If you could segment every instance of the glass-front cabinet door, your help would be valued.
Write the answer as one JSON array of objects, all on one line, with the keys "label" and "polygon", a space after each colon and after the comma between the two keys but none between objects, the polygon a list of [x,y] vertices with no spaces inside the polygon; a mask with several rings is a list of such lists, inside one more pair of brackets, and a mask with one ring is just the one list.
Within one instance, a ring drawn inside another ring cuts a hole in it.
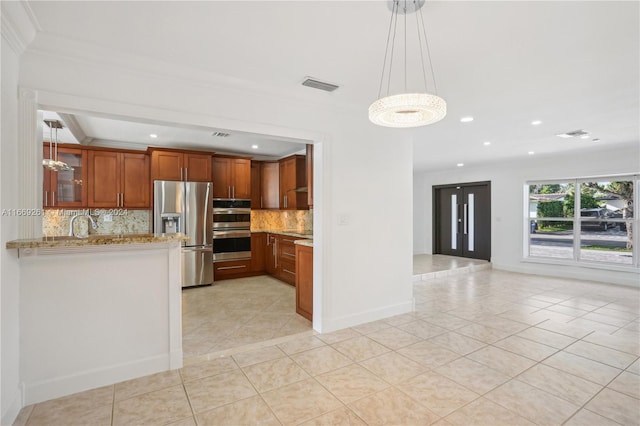
[{"label": "glass-front cabinet door", "polygon": [[[73,167],[73,170],[65,171],[53,171],[45,168],[43,174],[43,207],[48,208],[71,207],[84,207],[87,203],[87,189],[86,185],[87,169],[87,159],[85,150],[79,149],[58,147],[58,160],[64,162]],[[49,146],[44,147],[44,158],[49,158]]]}]

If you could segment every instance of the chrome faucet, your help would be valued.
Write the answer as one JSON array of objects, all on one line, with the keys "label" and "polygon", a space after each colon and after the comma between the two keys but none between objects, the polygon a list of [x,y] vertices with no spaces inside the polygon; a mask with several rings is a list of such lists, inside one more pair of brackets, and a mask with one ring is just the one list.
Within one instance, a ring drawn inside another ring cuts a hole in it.
[{"label": "chrome faucet", "polygon": [[69,236],[74,236],[74,229],[73,227],[76,219],[80,217],[86,217],[90,220],[92,229],[97,229],[97,225],[95,221],[90,215],[86,214],[77,214],[72,217],[70,221]]}]

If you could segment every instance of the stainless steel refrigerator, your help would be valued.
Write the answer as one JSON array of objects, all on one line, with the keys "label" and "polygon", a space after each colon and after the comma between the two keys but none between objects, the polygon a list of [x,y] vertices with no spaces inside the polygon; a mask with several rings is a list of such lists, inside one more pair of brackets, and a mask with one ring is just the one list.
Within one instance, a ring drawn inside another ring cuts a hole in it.
[{"label": "stainless steel refrigerator", "polygon": [[181,233],[189,237],[188,241],[184,242],[182,248],[182,287],[200,286],[213,284],[213,252],[212,248],[213,238],[212,189],[212,183],[205,182],[154,181],[154,233]]}]

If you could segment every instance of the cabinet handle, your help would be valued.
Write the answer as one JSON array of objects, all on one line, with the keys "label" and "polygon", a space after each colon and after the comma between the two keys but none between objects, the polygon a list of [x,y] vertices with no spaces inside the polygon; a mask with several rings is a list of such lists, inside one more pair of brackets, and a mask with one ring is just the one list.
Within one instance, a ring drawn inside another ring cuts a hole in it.
[{"label": "cabinet handle", "polygon": [[239,269],[245,268],[248,266],[244,265],[240,265],[236,266],[232,266],[222,267],[217,268],[218,271],[222,270]]},{"label": "cabinet handle", "polygon": [[277,248],[277,240],[274,240],[273,253],[274,251],[274,259],[275,263],[274,264],[276,269],[278,265]]},{"label": "cabinet handle", "polygon": [[183,169],[185,170],[185,181],[188,181],[188,168]]},{"label": "cabinet handle", "polygon": [[285,253],[282,254],[285,256],[287,256],[295,258],[296,257],[295,254]]},{"label": "cabinet handle", "polygon": [[232,186],[233,195],[232,198],[235,199],[235,186]]},{"label": "cabinet handle", "polygon": [[228,186],[228,198],[231,198],[231,186]]},{"label": "cabinet handle", "polygon": [[124,193],[120,193],[120,207],[124,207]]},{"label": "cabinet handle", "polygon": [[43,205],[48,206],[48,191],[45,191],[45,204]]},{"label": "cabinet handle", "polygon": [[263,198],[261,195],[260,200],[260,208],[263,208]]},{"label": "cabinet handle", "polygon": [[283,272],[285,272],[289,273],[293,275],[295,275],[295,272],[293,272],[283,268]]},{"label": "cabinet handle", "polygon": [[52,191],[52,197],[51,206],[55,206],[55,191]]}]

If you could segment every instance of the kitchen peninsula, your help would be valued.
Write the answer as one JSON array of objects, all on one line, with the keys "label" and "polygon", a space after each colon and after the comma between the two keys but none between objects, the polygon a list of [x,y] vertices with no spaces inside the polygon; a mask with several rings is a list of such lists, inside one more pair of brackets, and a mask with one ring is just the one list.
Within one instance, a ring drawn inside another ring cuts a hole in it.
[{"label": "kitchen peninsula", "polygon": [[45,237],[37,239],[9,241],[5,247],[18,250],[21,270],[20,281],[20,307],[22,368],[25,405],[158,372],[182,367],[181,294],[180,244],[184,237],[179,235],[127,234],[123,235],[93,235],[87,238],[65,237]]}]

